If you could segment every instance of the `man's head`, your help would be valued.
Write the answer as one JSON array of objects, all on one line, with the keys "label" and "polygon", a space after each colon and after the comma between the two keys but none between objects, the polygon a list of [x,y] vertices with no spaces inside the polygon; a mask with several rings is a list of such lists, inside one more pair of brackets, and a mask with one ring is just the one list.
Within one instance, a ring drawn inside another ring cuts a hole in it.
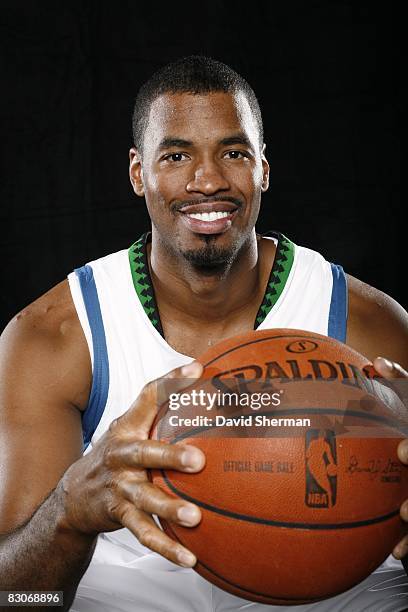
[{"label": "man's head", "polygon": [[192,56],[175,62],[155,74],[142,88],[137,98],[133,121],[135,146],[130,152],[130,177],[136,195],[145,197],[153,228],[153,237],[173,256],[183,258],[201,269],[226,269],[254,236],[254,227],[259,211],[261,192],[267,190],[269,169],[264,153],[262,121],[258,103],[253,91],[244,79],[227,66],[208,58]]},{"label": "man's head", "polygon": [[259,142],[261,149],[263,144],[263,125],[260,107],[254,92],[246,80],[226,64],[204,56],[188,56],[165,66],[156,72],[152,76],[139,90],[134,107],[132,122],[134,145],[142,156],[143,152],[144,137],[149,117],[151,105],[162,94],[188,93],[197,95],[218,92],[233,94],[241,92],[245,95],[255,119],[259,133]]}]

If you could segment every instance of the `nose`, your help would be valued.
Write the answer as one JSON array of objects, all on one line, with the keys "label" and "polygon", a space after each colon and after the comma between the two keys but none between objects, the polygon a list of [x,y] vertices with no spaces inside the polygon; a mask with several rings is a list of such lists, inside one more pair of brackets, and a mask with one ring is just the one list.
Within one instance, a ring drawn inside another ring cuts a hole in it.
[{"label": "nose", "polygon": [[186,185],[186,191],[190,193],[197,192],[207,195],[230,189],[230,184],[225,175],[217,160],[211,159],[203,159],[196,163],[193,171],[193,175]]}]

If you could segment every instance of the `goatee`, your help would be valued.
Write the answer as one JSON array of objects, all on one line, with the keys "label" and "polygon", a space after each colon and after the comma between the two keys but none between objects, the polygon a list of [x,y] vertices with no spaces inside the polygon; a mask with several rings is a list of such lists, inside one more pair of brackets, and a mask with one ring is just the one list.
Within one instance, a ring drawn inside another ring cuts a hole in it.
[{"label": "goatee", "polygon": [[216,246],[216,235],[202,235],[201,237],[204,243],[202,247],[188,250],[183,250],[182,254],[187,261],[202,272],[206,272],[210,274],[223,271],[230,266],[234,258],[235,250],[234,248],[224,248]]}]

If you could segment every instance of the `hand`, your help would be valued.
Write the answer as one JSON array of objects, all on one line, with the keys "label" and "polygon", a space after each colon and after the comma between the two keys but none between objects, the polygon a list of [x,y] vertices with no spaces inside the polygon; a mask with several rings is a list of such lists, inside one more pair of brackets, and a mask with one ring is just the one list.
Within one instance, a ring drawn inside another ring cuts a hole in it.
[{"label": "hand", "polygon": [[203,368],[198,362],[173,370],[164,377],[146,385],[136,400],[125,414],[112,422],[108,430],[95,445],[93,450],[69,467],[62,480],[66,523],[69,528],[86,534],[95,534],[127,527],[141,543],[170,560],[185,567],[193,567],[197,560],[192,553],[171,539],[157,526],[151,515],[155,514],[163,519],[188,527],[197,525],[201,519],[199,507],[180,499],[175,499],[150,482],[146,470],[150,468],[174,469],[190,473],[199,471],[204,467],[205,457],[201,450],[191,445],[176,444],[172,445],[158,441],[149,440],[149,433],[157,412],[157,407],[167,399],[166,385],[172,379],[172,391],[182,389],[191,384],[191,380],[200,377]]},{"label": "hand", "polygon": [[[375,359],[373,364],[378,373],[383,377],[389,380],[403,378],[408,379],[408,373],[398,364],[390,361],[381,357]],[[393,554],[396,559],[402,560],[408,553],[408,534],[394,547]],[[398,457],[403,464],[408,465],[408,439],[404,439],[398,446]],[[400,516],[404,521],[408,522],[408,499],[402,503],[400,510]]]}]

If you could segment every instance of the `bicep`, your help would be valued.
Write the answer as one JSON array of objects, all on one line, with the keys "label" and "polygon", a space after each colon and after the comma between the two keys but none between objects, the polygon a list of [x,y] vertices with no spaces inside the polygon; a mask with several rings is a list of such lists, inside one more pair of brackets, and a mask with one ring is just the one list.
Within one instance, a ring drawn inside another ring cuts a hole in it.
[{"label": "bicep", "polygon": [[387,358],[398,363],[404,367],[408,368],[408,315],[404,308],[388,295],[363,283],[357,279],[348,276],[349,294],[349,309],[347,339],[346,343],[372,361],[379,356]]},{"label": "bicep", "polygon": [[58,482],[65,470],[82,455],[81,413],[71,400],[81,394],[81,387],[86,387],[86,376],[78,373],[74,353],[79,349],[60,337],[50,337],[50,333],[38,333],[23,322],[15,321],[4,331],[0,343],[0,533],[11,531],[27,520]]}]

